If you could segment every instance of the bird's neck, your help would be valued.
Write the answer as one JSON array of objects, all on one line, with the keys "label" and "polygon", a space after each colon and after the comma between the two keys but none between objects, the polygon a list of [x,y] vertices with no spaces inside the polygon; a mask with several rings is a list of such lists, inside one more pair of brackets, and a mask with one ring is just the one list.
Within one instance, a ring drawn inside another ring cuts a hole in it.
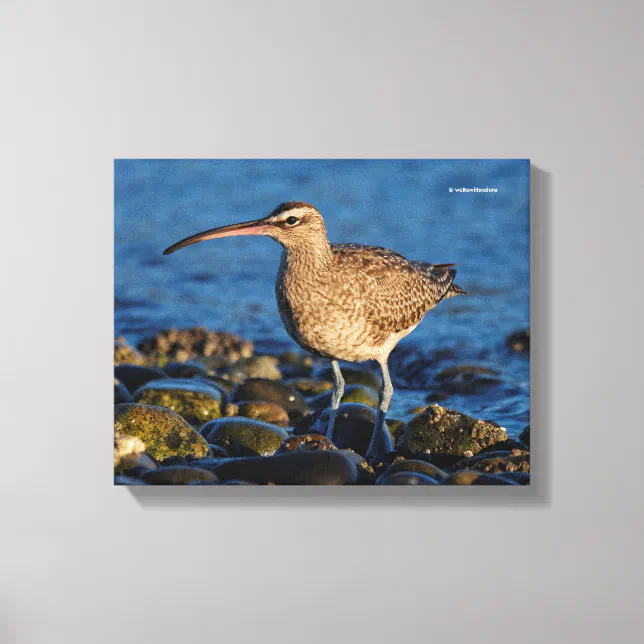
[{"label": "bird's neck", "polygon": [[308,243],[284,249],[283,260],[290,270],[322,271],[329,265],[332,260],[332,253],[331,246],[325,235]]}]

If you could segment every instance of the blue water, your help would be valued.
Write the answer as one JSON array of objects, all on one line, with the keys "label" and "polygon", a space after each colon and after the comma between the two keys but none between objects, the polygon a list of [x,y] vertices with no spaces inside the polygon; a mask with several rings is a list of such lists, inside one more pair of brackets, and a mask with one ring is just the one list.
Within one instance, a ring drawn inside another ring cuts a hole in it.
[{"label": "blue water", "polygon": [[[201,326],[234,332],[255,341],[258,349],[297,348],[282,327],[274,296],[274,281],[282,248],[268,238],[230,238],[199,244],[164,258],[161,251],[181,238],[209,228],[265,216],[280,202],[295,200],[311,202],[323,213],[331,242],[354,242],[388,247],[409,258],[436,263],[458,263],[457,283],[472,295],[443,302],[426,316],[417,329],[400,343],[390,358],[396,387],[390,414],[408,418],[413,407],[423,406],[438,370],[454,365],[475,364],[499,370],[503,383],[481,394],[452,396],[441,404],[499,423],[515,436],[529,423],[529,360],[508,350],[504,341],[512,331],[529,327],[529,161],[518,160],[119,160],[115,162],[115,332],[133,342],[167,327]],[[462,188],[495,188],[497,192],[456,192]]]}]

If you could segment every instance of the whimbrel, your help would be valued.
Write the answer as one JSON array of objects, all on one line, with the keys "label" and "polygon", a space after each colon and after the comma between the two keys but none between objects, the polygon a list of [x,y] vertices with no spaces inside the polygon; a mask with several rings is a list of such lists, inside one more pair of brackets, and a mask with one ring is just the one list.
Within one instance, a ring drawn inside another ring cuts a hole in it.
[{"label": "whimbrel", "polygon": [[270,215],[258,220],[216,228],[190,236],[165,250],[164,255],[200,241],[239,235],[266,235],[277,241],[284,248],[276,282],[276,297],[281,318],[290,336],[303,348],[313,354],[330,358],[334,377],[327,437],[332,440],[337,411],[344,391],[344,382],[338,361],[361,362],[374,359],[381,366],[382,380],[374,430],[366,456],[368,460],[380,458],[395,448],[385,424],[385,417],[393,392],[388,366],[388,357],[398,342],[414,330],[426,313],[443,300],[466,292],[453,283],[456,272],[453,264],[432,264],[409,260],[389,249],[355,244],[329,244],[322,214],[314,207],[304,202],[287,202],[277,207]]}]

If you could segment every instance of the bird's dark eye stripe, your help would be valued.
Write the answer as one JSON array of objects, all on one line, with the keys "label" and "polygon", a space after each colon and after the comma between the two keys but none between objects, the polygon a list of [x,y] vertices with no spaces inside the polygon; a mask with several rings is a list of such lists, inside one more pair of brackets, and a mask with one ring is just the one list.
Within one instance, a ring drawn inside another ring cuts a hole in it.
[{"label": "bird's dark eye stripe", "polygon": [[290,216],[285,220],[287,224],[292,225],[296,224],[299,221],[297,217],[293,216]]}]

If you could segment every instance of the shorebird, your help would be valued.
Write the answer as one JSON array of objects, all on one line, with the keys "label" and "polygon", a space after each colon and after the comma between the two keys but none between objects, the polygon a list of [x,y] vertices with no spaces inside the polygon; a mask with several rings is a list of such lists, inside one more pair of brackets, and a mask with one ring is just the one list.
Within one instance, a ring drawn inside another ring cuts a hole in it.
[{"label": "shorebird", "polygon": [[330,359],[334,378],[327,435],[332,441],[337,412],[344,390],[344,381],[338,361],[360,362],[376,360],[383,374],[373,434],[366,454],[367,460],[376,460],[395,449],[385,423],[385,417],[393,392],[387,359],[398,342],[414,330],[427,312],[443,300],[466,292],[453,283],[456,272],[454,264],[433,264],[409,260],[390,249],[356,244],[331,244],[328,240],[323,217],[313,205],[296,201],[281,204],[266,217],[257,220],[211,229],[188,237],[165,249],[164,256],[201,241],[241,235],[262,235],[271,237],[284,248],[276,280],[276,297],[281,318],[289,335],[307,352]]}]

